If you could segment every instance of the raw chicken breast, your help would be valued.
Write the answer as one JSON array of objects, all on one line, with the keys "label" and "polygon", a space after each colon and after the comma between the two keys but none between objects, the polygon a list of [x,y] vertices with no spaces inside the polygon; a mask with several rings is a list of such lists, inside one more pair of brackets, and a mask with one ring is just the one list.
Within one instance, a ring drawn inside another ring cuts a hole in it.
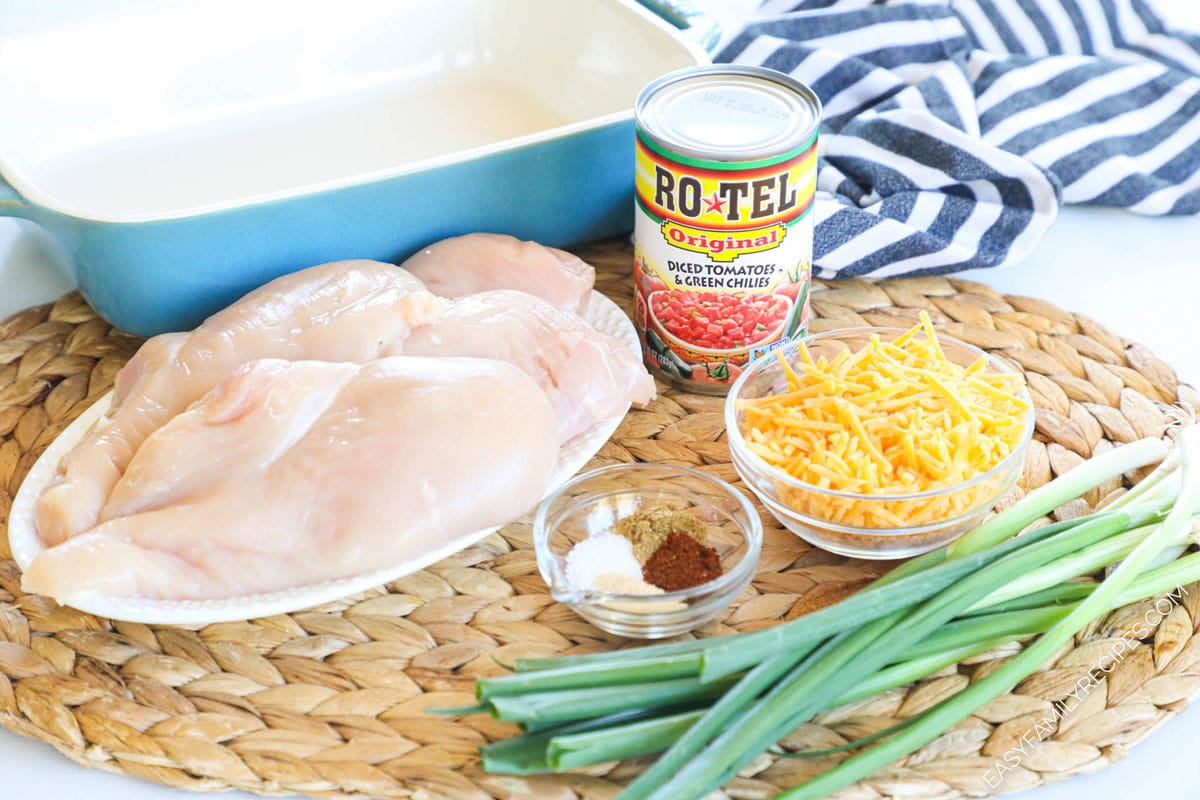
[{"label": "raw chicken breast", "polygon": [[114,488],[97,527],[38,555],[23,576],[23,589],[63,600],[82,593],[165,599],[215,599],[283,589],[364,573],[429,552],[461,534],[503,524],[529,510],[545,492],[558,451],[550,401],[529,377],[510,364],[480,359],[395,357],[361,364],[260,360],[245,365],[197,403],[149,435]]},{"label": "raw chicken breast", "polygon": [[112,409],[93,432],[63,459],[58,480],[44,491],[36,506],[36,527],[46,544],[55,544],[95,525],[101,506],[145,437],[211,389],[243,363],[258,358],[277,358],[361,362],[376,358],[408,334],[411,327],[436,319],[446,301],[432,295],[414,276],[390,264],[361,260],[328,263],[277,278],[211,317],[192,333],[171,333],[149,339],[117,376]]},{"label": "raw chicken breast", "polygon": [[567,440],[591,427],[595,422],[624,413],[630,402],[645,403],[655,396],[655,387],[639,356],[616,338],[598,331],[575,314],[562,311],[541,298],[519,291],[499,290],[462,297],[451,302],[437,322],[416,328],[401,346],[405,354],[423,356],[457,355],[497,359],[516,365],[532,377],[548,395],[555,410],[560,441]]},{"label": "raw chicken breast", "polygon": [[431,292],[444,297],[455,298],[495,289],[515,289],[539,296],[559,308],[579,314],[585,312],[596,275],[593,268],[571,253],[505,235],[477,233],[440,241],[412,256],[401,265],[424,283]]}]

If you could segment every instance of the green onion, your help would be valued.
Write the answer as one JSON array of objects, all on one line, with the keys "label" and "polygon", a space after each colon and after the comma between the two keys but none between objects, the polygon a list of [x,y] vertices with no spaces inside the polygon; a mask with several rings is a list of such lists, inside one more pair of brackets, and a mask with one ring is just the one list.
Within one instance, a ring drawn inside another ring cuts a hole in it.
[{"label": "green onion", "polygon": [[1168,446],[1159,439],[1141,439],[1088,460],[1046,484],[1030,492],[1018,502],[983,523],[978,527],[947,547],[952,558],[996,546],[1020,532],[1022,528],[1062,505],[1105,481],[1146,465],[1164,460],[1168,454]]},{"label": "green onion", "polygon": [[1073,603],[1089,595],[1094,587],[1094,581],[1072,579],[1063,583],[1033,592],[1022,596],[974,609],[969,609],[960,616],[965,619],[985,614],[1031,609],[1047,606],[1059,606]]},{"label": "green onion", "polygon": [[[971,552],[938,568],[931,569],[889,585],[883,590],[911,581],[927,579],[936,572],[959,575],[960,570],[947,568],[968,565],[976,566],[979,559],[989,555],[988,563],[959,578],[959,582],[938,591],[948,591],[957,585],[961,585],[953,602],[961,603],[953,611],[964,608],[964,596],[970,596],[973,603],[979,599],[980,576],[987,576],[992,579],[990,591],[998,589],[1018,576],[1055,558],[1061,557],[1101,538],[1126,529],[1132,524],[1141,524],[1156,515],[1157,511],[1121,510],[1091,516],[1064,527],[1048,526],[996,545],[986,550]],[[716,643],[703,654],[701,677],[710,680],[736,672],[752,663],[746,640],[738,641],[738,637],[728,637],[726,642]],[[799,626],[781,625],[758,633],[778,632],[779,646],[786,648],[806,639],[812,632]],[[868,617],[860,618],[859,622],[869,621],[880,615],[876,613]]]},{"label": "green onion", "polygon": [[963,660],[995,649],[1012,641],[1011,637],[1003,636],[993,639],[978,641],[955,648],[949,648],[922,656],[916,655],[905,661],[881,670],[829,704],[829,709],[868,698],[885,691],[917,681]]},{"label": "green onion", "polygon": [[633,723],[605,732],[591,732],[553,736],[547,748],[548,760],[555,771],[568,770],[606,761],[619,760],[657,751],[663,749],[665,742],[673,741],[686,732],[703,712],[694,710]]},{"label": "green onion", "polygon": [[1113,608],[1118,608],[1156,595],[1174,591],[1189,584],[1200,581],[1200,551],[1183,556],[1169,564],[1146,571],[1132,582],[1129,586],[1112,604]]},{"label": "green onion", "polygon": [[752,669],[727,693],[723,696],[667,748],[667,752],[630,784],[623,793],[629,798],[638,797],[642,787],[651,787],[669,778],[671,774],[683,765],[729,722],[741,714],[741,709],[787,672],[796,661],[805,658],[814,647],[810,644],[795,660],[792,654],[772,656]]},{"label": "green onion", "polygon": [[968,611],[1002,603],[1059,585],[1079,575],[1092,573],[1116,562],[1125,557],[1153,531],[1156,526],[1151,524],[1137,527],[1106,539],[1078,552],[1070,553],[1035,571],[1024,575],[1016,575],[1014,579],[984,598]]},{"label": "green onion", "polygon": [[[889,579],[899,571],[905,577],[930,575],[932,568],[1001,545],[1028,525],[1064,503],[1103,482],[1162,459],[1168,448],[1159,439],[1143,439],[1124,445],[1092,459],[1028,494],[1017,503],[996,515],[952,544],[910,560],[882,580],[836,605],[774,628],[737,635],[742,646],[755,649],[760,660],[779,644],[780,628],[812,626],[814,636],[830,636],[849,625],[876,618],[882,614],[877,608],[894,608],[909,597],[925,598],[948,585],[961,573],[943,574],[936,589],[920,588],[921,578],[912,577],[914,585],[890,586]],[[515,667],[518,673],[551,669],[562,670],[596,664],[624,665],[632,659],[654,659],[706,651],[715,640],[700,639],[576,656],[516,660]],[[1037,534],[1046,536],[1071,527],[1076,519],[1026,533],[1021,539]]]},{"label": "green onion", "polygon": [[639,651],[631,651],[627,660],[619,663],[584,664],[568,669],[549,669],[537,672],[477,680],[477,698],[482,701],[504,696],[517,695],[536,690],[540,692],[601,684],[612,685],[695,676],[700,673],[701,655],[699,651],[660,658],[644,658]]},{"label": "green onion", "polygon": [[[647,755],[665,749],[669,743],[685,735],[704,714],[703,710],[695,709],[649,719],[642,719],[597,730],[594,725],[585,729],[581,726],[505,740],[482,748],[484,770],[509,774],[526,774],[579,768],[593,764]],[[908,683],[967,658],[998,647],[1009,640],[1003,639],[942,652],[936,655],[906,662],[883,670],[849,694],[830,702],[830,708],[853,702]],[[867,740],[859,740],[828,751],[821,751],[820,756],[866,745]],[[795,755],[815,756],[815,752]]]},{"label": "green onion", "polygon": [[[1017,641],[1043,632],[1066,616],[1075,604],[1065,605],[1055,605],[980,615],[956,620],[947,624],[909,648],[904,655],[908,658],[917,658],[967,646],[982,639],[1005,637],[1010,641]],[[1090,594],[1092,586],[1086,594]]]},{"label": "green onion", "polygon": [[[1195,454],[1172,452],[1150,476],[1105,509],[1090,516],[1025,530],[1032,522],[1095,485],[1163,458],[1168,448],[1158,440],[1142,440],[1091,459],[1007,508],[951,545],[907,562],[854,596],[834,606],[767,630],[565,658],[516,660],[516,674],[481,680],[476,688],[481,705],[449,711],[476,712],[482,709],[525,726],[527,734],[482,747],[485,770],[526,773],[567,769],[666,750],[621,796],[625,799],[692,800],[715,788],[795,726],[820,712],[914,680],[1004,644],[1042,635],[1008,663],[1030,661],[1026,654],[1087,616],[1200,579],[1200,553],[1159,567],[1154,561],[1183,544],[1194,510]],[[867,748],[822,777],[787,794],[815,798],[877,762],[924,735],[937,736],[947,713],[941,704],[889,730],[837,749]],[[1079,580],[1120,561],[1107,582]],[[946,703],[965,695],[962,708],[977,699],[974,685]],[[994,678],[1008,666],[977,682],[996,689]]]},{"label": "green onion", "polygon": [[603,716],[590,720],[559,726],[551,730],[534,732],[498,741],[480,748],[482,763],[485,769],[490,772],[506,774],[537,774],[554,770],[548,756],[548,748],[555,737],[592,732],[602,733],[642,721],[649,716],[644,710]]},{"label": "green onion", "polygon": [[[533,774],[646,755],[665,749],[688,730],[704,715],[704,709],[693,709],[647,720],[645,711],[613,715],[581,725],[560,726],[548,732],[534,731],[525,736],[507,739],[481,748],[486,771],[507,774]],[[1059,592],[1040,592],[1009,604],[1016,607],[1042,596],[1051,607],[1001,608],[991,614],[980,613],[954,621],[913,647],[904,662],[884,668],[852,690],[826,704],[831,708],[854,702],[896,687],[906,685],[970,657],[992,650],[1006,643],[1040,634],[1058,622],[1070,609],[1057,604]],[[1200,553],[1194,553],[1171,565],[1145,573],[1112,603],[1114,609],[1200,580]],[[1067,584],[1074,592],[1063,597],[1069,603],[1087,596],[1097,586],[1093,581]],[[571,749],[570,761],[549,758],[554,748]],[[837,747],[835,753],[869,744],[865,739]],[[798,757],[814,757],[830,753],[825,751],[793,754]],[[483,706],[462,708],[462,713],[478,712]],[[527,753],[525,760],[517,759],[511,753]],[[965,625],[973,620],[987,627]],[[986,634],[996,635],[995,639],[979,639]],[[1020,615],[1011,612],[1027,610],[1033,613]],[[884,737],[877,733],[869,741]],[[881,733],[893,734],[894,727]]]},{"label": "green onion", "polygon": [[1140,572],[1191,525],[1191,517],[1200,510],[1200,482],[1197,478],[1200,428],[1185,428],[1179,438],[1182,454],[1182,489],[1167,519],[1148,537],[1103,581],[1061,621],[997,670],[921,714],[919,721],[891,738],[852,757],[823,774],[781,794],[780,800],[815,800],[853,783],[929,742],[991,700],[1005,693],[1039,667],[1088,623],[1111,608],[1112,604],[1135,580]]},{"label": "green onion", "polygon": [[718,697],[734,682],[730,678],[722,681],[703,682],[693,677],[650,682],[631,687],[629,691],[615,691],[610,687],[604,687],[528,693],[523,695],[494,697],[484,703],[495,718],[505,721],[536,724],[557,723],[616,713],[626,710],[662,705],[667,705]]},{"label": "green onion", "polygon": [[[798,724],[819,711],[822,697],[840,694],[885,665],[907,647],[944,626],[960,611],[1019,576],[1146,519],[1152,512],[1125,510],[1094,517],[1054,536],[1025,545],[957,582],[909,613],[902,609],[862,626],[816,663],[807,664],[746,710],[736,723],[725,728],[695,759],[677,771],[652,793],[640,794],[640,777],[626,789],[625,795],[632,800],[642,797],[659,798],[701,797],[716,788]],[[720,658],[718,670],[737,656],[733,648],[705,654],[705,670],[713,658]]]}]

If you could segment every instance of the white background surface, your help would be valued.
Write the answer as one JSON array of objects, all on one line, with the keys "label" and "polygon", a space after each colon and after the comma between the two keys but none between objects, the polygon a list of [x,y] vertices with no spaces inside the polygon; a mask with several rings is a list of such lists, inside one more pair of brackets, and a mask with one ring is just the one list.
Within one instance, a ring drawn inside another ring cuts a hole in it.
[{"label": "white background surface", "polygon": [[[1070,310],[1086,313],[1125,336],[1143,343],[1175,367],[1183,380],[1200,385],[1200,233],[1200,218],[1143,219],[1123,212],[1067,208],[1030,259],[1013,267],[968,275],[1006,292],[1038,296]],[[1195,754],[1200,740],[1200,710],[1193,710],[1168,723],[1123,762],[1094,776],[1082,777],[1022,794],[1030,800],[1092,800],[1112,798],[1200,798],[1200,762]],[[54,799],[85,796],[89,800],[181,800],[192,795],[129,778],[77,767],[47,746],[0,729],[0,798]],[[71,288],[46,255],[41,231],[29,224],[0,218],[0,317],[32,304],[44,302]],[[1178,25],[1200,30],[1200,11],[1195,0],[1159,0],[1154,4]],[[697,0],[728,20],[754,6],[753,0]],[[221,796],[234,800],[252,795],[232,793]],[[0,3],[0,26],[5,6]]]}]

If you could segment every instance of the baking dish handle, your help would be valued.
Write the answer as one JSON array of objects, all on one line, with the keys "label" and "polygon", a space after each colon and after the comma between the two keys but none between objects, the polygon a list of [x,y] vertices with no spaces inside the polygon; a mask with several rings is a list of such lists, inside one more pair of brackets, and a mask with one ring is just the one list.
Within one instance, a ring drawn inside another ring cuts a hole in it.
[{"label": "baking dish handle", "polygon": [[0,216],[28,217],[30,207],[26,200],[0,175]]},{"label": "baking dish handle", "polygon": [[720,27],[715,18],[699,9],[688,0],[637,0],[640,4],[680,30],[687,36],[696,41],[710,53],[715,50],[720,39]]}]

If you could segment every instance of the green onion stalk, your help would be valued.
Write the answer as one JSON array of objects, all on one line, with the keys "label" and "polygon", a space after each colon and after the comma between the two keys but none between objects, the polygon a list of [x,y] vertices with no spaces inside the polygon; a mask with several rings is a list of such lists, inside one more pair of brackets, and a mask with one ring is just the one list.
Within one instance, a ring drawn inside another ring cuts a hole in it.
[{"label": "green onion stalk", "polygon": [[924,745],[993,699],[1010,690],[1045,662],[1087,624],[1108,610],[1137,579],[1142,571],[1149,566],[1191,526],[1193,516],[1200,508],[1200,429],[1189,427],[1180,432],[1182,462],[1180,494],[1166,520],[1131,552],[1092,593],[1060,621],[997,670],[922,713],[913,724],[888,739],[853,756],[827,772],[779,795],[788,800],[815,800],[867,776],[876,770]]},{"label": "green onion stalk", "polygon": [[[622,793],[621,798],[698,799],[722,784],[797,725],[830,708],[913,682],[967,658],[1038,636],[1003,667],[949,699],[891,729],[836,749],[859,751],[832,770],[785,793],[788,798],[816,798],[856,780],[921,746],[1038,667],[1081,627],[1110,609],[1200,580],[1200,553],[1166,561],[1186,546],[1200,501],[1197,434],[1186,428],[1175,451],[1156,439],[1131,443],[1090,460],[1026,496],[952,544],[911,560],[842,603],[773,628],[721,637],[564,658],[517,660],[514,674],[477,682],[478,706],[444,711],[455,713],[485,712],[521,724],[526,734],[481,748],[485,771],[527,773],[563,770],[666,750]],[[1110,506],[1089,516],[1026,530],[1030,523],[1103,482],[1161,460],[1160,468]],[[1106,568],[1112,572],[1101,582],[1088,577]]]},{"label": "green onion stalk", "polygon": [[[704,713],[703,707],[656,717],[629,714],[608,716],[592,722],[530,736],[515,737],[484,747],[484,767],[489,771],[510,774],[531,774],[572,769],[592,764],[652,754],[681,737]],[[937,633],[916,644],[902,662],[881,670],[846,694],[831,699],[827,705],[832,708],[863,699],[911,683],[961,661],[1045,632],[1074,608],[1076,600],[1086,597],[1097,585],[1091,581],[1068,584],[1072,591],[1060,595],[1069,605],[1054,605],[1056,598],[1043,592],[1049,605],[979,614],[954,621]],[[1192,553],[1171,564],[1144,574],[1112,603],[1113,609],[1166,592],[1200,579],[1200,553]],[[861,740],[827,751],[799,753],[792,755],[812,757],[844,751],[868,743]],[[871,738],[893,732],[892,728]],[[487,709],[473,707],[467,711]]]}]

